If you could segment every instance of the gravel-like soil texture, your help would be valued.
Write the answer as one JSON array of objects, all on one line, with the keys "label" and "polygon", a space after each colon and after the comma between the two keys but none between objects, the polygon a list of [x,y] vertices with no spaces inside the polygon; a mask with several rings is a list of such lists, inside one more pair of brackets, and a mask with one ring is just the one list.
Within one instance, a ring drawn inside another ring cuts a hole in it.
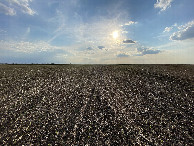
[{"label": "gravel-like soil texture", "polygon": [[189,145],[194,145],[194,65],[0,65],[0,145],[93,145]]}]

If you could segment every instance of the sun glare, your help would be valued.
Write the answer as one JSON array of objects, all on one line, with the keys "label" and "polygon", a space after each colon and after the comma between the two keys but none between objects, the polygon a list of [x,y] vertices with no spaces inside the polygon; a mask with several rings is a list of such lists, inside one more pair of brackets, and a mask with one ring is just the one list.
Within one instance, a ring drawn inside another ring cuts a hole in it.
[{"label": "sun glare", "polygon": [[114,39],[118,38],[119,34],[118,31],[114,31],[112,34],[112,35]]}]

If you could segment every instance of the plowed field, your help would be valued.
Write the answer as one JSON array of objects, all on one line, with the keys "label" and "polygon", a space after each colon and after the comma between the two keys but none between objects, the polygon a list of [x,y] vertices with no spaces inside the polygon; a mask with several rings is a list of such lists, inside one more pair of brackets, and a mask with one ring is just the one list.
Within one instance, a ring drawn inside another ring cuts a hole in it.
[{"label": "plowed field", "polygon": [[135,144],[140,145],[194,145],[194,66],[192,65],[0,65],[0,145],[14,145],[31,145],[92,145],[131,145]]}]

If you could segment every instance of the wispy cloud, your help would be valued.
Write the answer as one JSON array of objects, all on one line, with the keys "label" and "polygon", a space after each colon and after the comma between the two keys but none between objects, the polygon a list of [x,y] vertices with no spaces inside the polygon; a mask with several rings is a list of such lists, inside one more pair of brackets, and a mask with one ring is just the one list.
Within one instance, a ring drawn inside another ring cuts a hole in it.
[{"label": "wispy cloud", "polygon": [[166,27],[164,31],[162,32],[169,32],[174,28],[172,27]]},{"label": "wispy cloud", "polygon": [[171,7],[171,4],[173,0],[157,0],[157,1],[154,5],[155,8],[159,8],[161,10],[159,11],[164,11],[168,8]]},{"label": "wispy cloud", "polygon": [[138,24],[138,22],[133,21],[129,21],[125,23],[119,26],[121,26],[121,27],[125,26],[129,26],[134,24]]},{"label": "wispy cloud", "polygon": [[34,43],[26,41],[19,41],[21,42],[13,41],[5,41],[1,40],[0,43],[0,49],[5,49],[10,50],[16,52],[29,53],[38,52],[42,52],[47,51],[60,49],[59,47],[53,46],[43,41],[35,42]]},{"label": "wispy cloud", "polygon": [[34,15],[36,12],[30,8],[30,4],[29,3],[33,1],[31,0],[7,0],[10,4],[14,5],[20,10],[24,13],[31,15]]},{"label": "wispy cloud", "polygon": [[29,15],[33,15],[37,13],[31,8],[29,3],[33,1],[31,0],[6,0],[2,3],[0,3],[0,13],[5,13],[3,14],[12,16],[17,14],[16,13],[17,11],[21,11],[21,12]]},{"label": "wispy cloud", "polygon": [[0,36],[4,36],[7,35],[7,31],[6,31],[2,29],[0,29]]},{"label": "wispy cloud", "polygon": [[0,4],[0,13],[2,13],[6,15],[10,15],[11,16],[16,15],[16,13],[14,9],[7,6],[1,3]]},{"label": "wispy cloud", "polygon": [[192,22],[188,22],[187,24],[183,25],[180,27],[179,25],[178,29],[179,27],[179,31],[173,33],[170,37],[171,40],[183,40],[190,39],[194,38],[194,21],[190,21]]},{"label": "wispy cloud", "polygon": [[129,32],[125,30],[121,32],[123,34],[127,34]]},{"label": "wispy cloud", "polygon": [[118,47],[118,41],[113,39],[112,32],[116,31],[120,32],[119,39],[123,40],[124,39],[122,33],[123,30],[119,25],[120,22],[116,18],[106,19],[101,17],[88,23],[84,22],[82,19],[78,19],[78,15],[74,20],[73,18],[73,24],[69,25],[69,22],[65,20],[67,18],[64,13],[60,12],[61,13],[58,12],[55,20],[52,20],[51,24],[52,23],[59,22],[60,25],[57,27],[53,33],[53,37],[47,41],[52,43],[57,39],[61,38],[62,39],[67,38],[71,39],[71,43],[73,44],[77,43],[81,43],[86,46],[84,48],[88,46],[96,47],[100,44],[103,44],[103,46],[106,46],[106,49],[110,49],[116,47]]}]

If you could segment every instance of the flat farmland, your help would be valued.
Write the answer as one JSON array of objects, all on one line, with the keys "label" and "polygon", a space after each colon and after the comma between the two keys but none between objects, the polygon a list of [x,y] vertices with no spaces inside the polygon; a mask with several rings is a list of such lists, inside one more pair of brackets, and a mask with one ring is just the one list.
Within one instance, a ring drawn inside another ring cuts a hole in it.
[{"label": "flat farmland", "polygon": [[194,65],[0,65],[0,145],[98,145],[194,145]]}]

